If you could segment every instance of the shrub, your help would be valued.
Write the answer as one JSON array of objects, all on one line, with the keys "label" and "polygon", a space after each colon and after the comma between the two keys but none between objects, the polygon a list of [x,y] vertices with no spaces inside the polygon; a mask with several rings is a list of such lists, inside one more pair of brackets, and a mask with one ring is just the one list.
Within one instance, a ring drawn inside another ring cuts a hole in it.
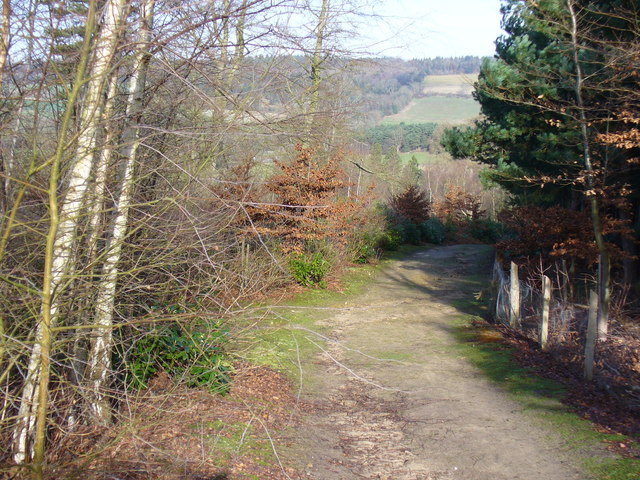
[{"label": "shrub", "polygon": [[316,252],[311,255],[296,255],[290,258],[289,263],[289,267],[290,271],[297,283],[309,287],[318,285],[324,287],[324,279],[330,268],[330,262],[326,260],[322,252]]},{"label": "shrub", "polygon": [[393,226],[386,229],[382,235],[380,239],[379,247],[389,251],[393,251],[397,250],[403,241],[403,233],[400,227],[396,226]]},{"label": "shrub", "polygon": [[428,219],[431,211],[431,204],[425,192],[416,186],[409,186],[401,193],[391,198],[390,205],[394,213],[401,218],[414,224],[418,224]]},{"label": "shrub", "polygon": [[492,244],[497,242],[503,236],[505,229],[501,223],[487,219],[470,222],[469,232],[472,237],[484,243]]},{"label": "shrub", "polygon": [[204,332],[196,331],[188,332],[178,324],[173,322],[169,324],[155,327],[134,343],[125,357],[125,374],[128,385],[134,388],[146,388],[150,378],[162,371],[166,372],[171,378],[185,380],[187,385],[205,387],[212,392],[227,393],[230,387],[230,375],[232,367],[223,347],[226,342],[226,331],[219,322],[207,324]]},{"label": "shrub", "polygon": [[354,263],[366,263],[369,259],[378,255],[378,248],[382,238],[383,232],[365,232],[364,234],[360,235],[358,239],[354,241],[351,247],[351,258]]},{"label": "shrub", "polygon": [[449,219],[444,221],[445,238],[449,240],[456,240],[460,231],[460,226],[455,222]]},{"label": "shrub", "polygon": [[438,217],[446,221],[451,221],[455,223],[463,223],[472,220],[479,220],[485,213],[481,208],[481,203],[478,196],[464,191],[462,187],[454,185],[448,188],[444,199],[436,204],[434,209]]},{"label": "shrub", "polygon": [[406,222],[400,225],[402,233],[402,237],[403,243],[406,243],[414,245],[419,245],[421,242],[421,233],[419,227],[414,223]]},{"label": "shrub", "polygon": [[359,246],[355,253],[353,257],[353,263],[363,264],[367,263],[370,259],[375,257],[378,255],[378,251],[374,247],[366,243]]},{"label": "shrub", "polygon": [[419,224],[419,226],[422,240],[431,243],[436,244],[440,244],[444,241],[446,236],[445,227],[441,220],[435,217],[433,217]]}]

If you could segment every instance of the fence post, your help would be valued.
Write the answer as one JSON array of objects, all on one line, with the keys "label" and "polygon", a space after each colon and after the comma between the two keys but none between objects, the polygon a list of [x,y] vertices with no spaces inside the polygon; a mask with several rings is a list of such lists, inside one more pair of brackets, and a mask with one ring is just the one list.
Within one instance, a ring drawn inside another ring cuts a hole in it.
[{"label": "fence post", "polygon": [[551,294],[551,279],[545,275],[543,275],[542,288],[543,292],[542,313],[539,331],[539,339],[541,348],[544,352],[547,348],[548,334],[549,317]]},{"label": "fence post", "polygon": [[598,296],[594,290],[590,290],[589,303],[589,309],[587,331],[585,353],[584,376],[586,380],[591,381],[593,377],[595,350],[597,331],[598,303]]},{"label": "fence post", "polygon": [[497,273],[498,269],[502,268],[500,264],[496,254],[496,258],[494,262],[490,292],[491,305],[490,316],[492,322],[497,323],[497,316],[498,302],[499,298],[498,293],[500,285],[500,279]]},{"label": "fence post", "polygon": [[519,326],[520,318],[520,288],[518,274],[518,265],[511,261],[510,276],[510,325],[513,329]]},{"label": "fence post", "polygon": [[[603,304],[599,303],[599,306],[597,318],[597,332],[598,340],[604,341],[607,339],[608,329],[608,312],[605,312],[603,308]],[[607,287],[603,284],[603,269],[602,256],[598,256],[598,275],[597,279],[598,283],[598,293],[600,299],[604,299],[606,294],[605,292]]]}]

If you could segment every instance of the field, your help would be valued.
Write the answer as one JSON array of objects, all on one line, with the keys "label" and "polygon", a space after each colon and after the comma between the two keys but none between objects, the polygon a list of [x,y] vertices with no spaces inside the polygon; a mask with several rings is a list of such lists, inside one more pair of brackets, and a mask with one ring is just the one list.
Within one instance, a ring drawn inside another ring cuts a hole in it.
[{"label": "field", "polygon": [[466,75],[460,74],[455,75],[435,75],[427,76],[424,81],[423,93],[427,95],[458,95],[470,97],[473,90],[473,84],[477,79],[477,74]]},{"label": "field", "polygon": [[452,123],[450,124],[462,123],[479,115],[479,104],[470,97],[429,96],[412,100],[409,105],[397,114],[385,117],[382,121],[383,124],[414,123],[424,123],[428,122],[439,123]]},{"label": "field", "polygon": [[421,166],[422,165],[437,163],[445,161],[451,158],[447,154],[443,154],[439,155],[426,152],[402,152],[399,154],[403,163],[408,163],[412,156],[415,156]]}]

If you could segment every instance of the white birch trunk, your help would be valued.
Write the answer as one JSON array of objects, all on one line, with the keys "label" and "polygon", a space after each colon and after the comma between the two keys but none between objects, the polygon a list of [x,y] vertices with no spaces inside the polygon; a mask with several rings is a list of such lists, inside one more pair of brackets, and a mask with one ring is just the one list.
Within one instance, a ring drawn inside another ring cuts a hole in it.
[{"label": "white birch trunk", "polygon": [[93,336],[90,357],[90,390],[91,394],[90,407],[96,421],[103,424],[110,423],[111,414],[108,399],[103,393],[111,367],[112,329],[118,269],[123,244],[126,234],[134,180],[134,172],[140,141],[139,123],[143,109],[143,98],[148,67],[150,59],[149,49],[155,0],[146,0],[141,3],[141,23],[134,72],[129,85],[129,98],[127,108],[127,117],[131,123],[126,127],[123,136],[124,148],[122,153],[125,163],[120,194],[116,205],[100,283],[97,289],[96,309],[94,321],[98,327]]},{"label": "white birch trunk", "polygon": [[[1,93],[3,83],[5,66],[8,55],[10,28],[10,4],[9,0],[3,0],[2,11],[2,21],[0,29],[0,91]],[[4,185],[4,189],[1,196],[1,200],[2,208],[5,209],[8,204],[9,190],[10,183],[9,178],[10,177],[12,168],[8,165],[2,165],[5,174]]]},{"label": "white birch trunk", "polygon": [[72,254],[75,242],[76,230],[87,190],[94,161],[94,151],[96,135],[100,119],[96,113],[102,100],[105,79],[110,68],[119,37],[120,24],[125,19],[126,5],[125,0],[107,0],[104,10],[103,22],[94,47],[92,64],[90,68],[90,78],[86,90],[80,124],[83,130],[78,137],[76,153],[72,161],[70,179],[65,198],[58,214],[59,220],[54,241],[50,283],[52,298],[46,312],[50,325],[45,325],[42,321],[38,324],[20,402],[19,417],[14,435],[15,444],[14,459],[17,463],[23,463],[31,455],[33,438],[39,399],[35,396],[40,382],[43,336],[48,335],[47,329],[55,324],[58,317],[60,288],[72,268]]},{"label": "white birch trunk", "polygon": [[518,269],[518,265],[511,261],[510,276],[510,312],[509,319],[511,328],[518,328],[520,324],[520,289]]}]

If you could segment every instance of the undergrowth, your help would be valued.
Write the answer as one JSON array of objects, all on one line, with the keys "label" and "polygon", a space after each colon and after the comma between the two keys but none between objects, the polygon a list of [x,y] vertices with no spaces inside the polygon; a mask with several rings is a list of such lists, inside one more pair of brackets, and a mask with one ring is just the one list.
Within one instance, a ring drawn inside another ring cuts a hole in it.
[{"label": "undergrowth", "polygon": [[581,461],[585,469],[598,480],[640,480],[640,460],[592,453],[604,450],[604,442],[627,442],[625,435],[607,434],[596,431],[593,424],[572,412],[561,402],[567,392],[564,386],[552,380],[535,375],[531,370],[518,364],[514,357],[513,349],[495,338],[495,331],[489,326],[483,326],[473,321],[479,318],[472,315],[461,315],[454,326],[453,332],[459,343],[458,347],[460,352],[489,378],[505,390],[519,403],[524,407],[524,411],[543,423],[553,428]]},{"label": "undergrowth", "polygon": [[[339,308],[349,297],[357,294],[390,262],[404,257],[425,247],[402,245],[396,251],[386,252],[378,264],[364,264],[348,268],[341,277],[339,289],[309,289],[276,304],[262,307],[252,316],[264,316],[260,323],[260,330],[251,329],[247,331],[252,345],[241,355],[249,362],[268,366],[283,372],[299,386],[302,381],[302,373],[300,369],[300,358],[308,358],[325,346],[326,341],[322,336],[328,333],[316,323],[324,317],[335,313],[335,308]],[[244,343],[241,338],[236,348]],[[313,375],[305,375],[307,381]]]}]

